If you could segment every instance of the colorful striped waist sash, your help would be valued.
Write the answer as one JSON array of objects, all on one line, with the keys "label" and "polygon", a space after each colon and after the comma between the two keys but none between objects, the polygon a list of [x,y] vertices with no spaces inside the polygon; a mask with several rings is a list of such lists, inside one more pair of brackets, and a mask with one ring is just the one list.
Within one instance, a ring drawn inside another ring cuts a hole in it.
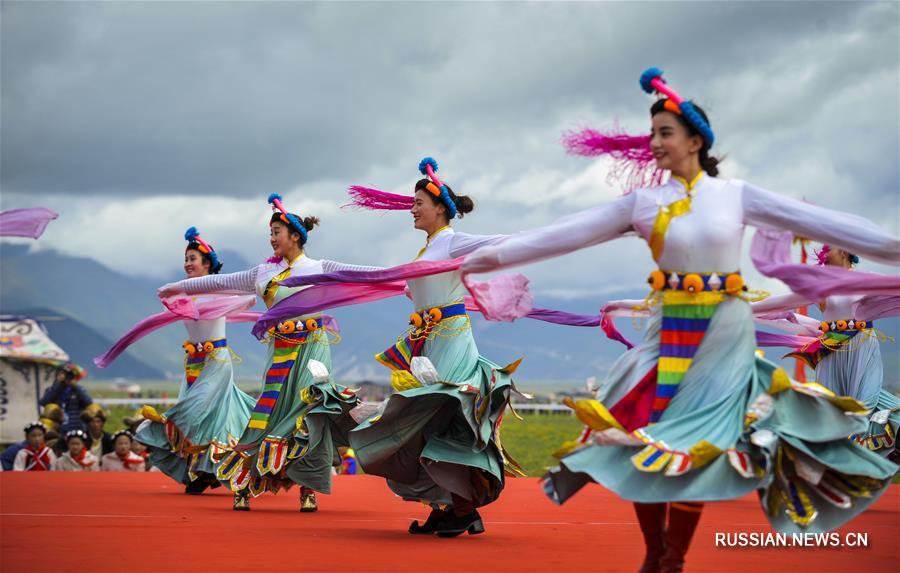
[{"label": "colorful striped waist sash", "polygon": [[656,394],[650,411],[650,423],[657,422],[676,393],[680,384],[691,365],[695,354],[703,339],[712,317],[724,297],[724,291],[687,292],[682,290],[663,290],[662,295],[662,320],[660,336],[660,351],[658,360]]},{"label": "colorful striped waist sash", "polygon": [[185,362],[185,374],[186,382],[189,387],[193,384],[200,375],[206,363],[206,359],[208,355],[217,349],[227,347],[227,342],[225,338],[197,342],[193,342],[186,340],[182,345],[187,355]]},{"label": "colorful striped waist sash", "polygon": [[[302,347],[310,336],[317,332],[322,326],[322,317],[314,319],[309,319],[305,321],[287,321],[280,323],[272,337],[272,342],[274,346],[272,362],[266,373],[263,391],[260,395],[251,414],[247,428],[265,430],[271,414],[279,398],[284,384],[294,365]],[[283,328],[286,322],[295,323],[293,329]],[[303,330],[296,330],[296,322],[302,322]]]},{"label": "colorful striped waist sash", "polygon": [[426,341],[434,329],[440,322],[454,317],[466,315],[465,303],[454,303],[449,305],[419,311],[410,315],[410,322],[411,328],[408,334],[382,353],[375,355],[375,360],[393,370],[402,370],[409,371],[412,358],[420,355]]}]

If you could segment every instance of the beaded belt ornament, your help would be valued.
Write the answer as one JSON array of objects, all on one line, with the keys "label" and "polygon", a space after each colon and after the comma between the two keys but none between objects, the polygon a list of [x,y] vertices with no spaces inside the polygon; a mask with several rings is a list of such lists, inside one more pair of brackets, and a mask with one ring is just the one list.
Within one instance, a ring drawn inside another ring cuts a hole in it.
[{"label": "beaded belt ornament", "polygon": [[200,375],[206,363],[207,356],[219,348],[223,348],[227,346],[227,342],[225,338],[210,340],[199,342],[193,342],[186,340],[182,346],[187,355],[185,363],[185,373],[186,381],[189,387],[193,384]]},{"label": "beaded belt ornament", "polygon": [[874,328],[874,323],[871,321],[848,319],[849,320],[825,321],[821,322],[818,329],[825,333],[834,332],[857,331],[872,328]]},{"label": "beaded belt ornament", "polygon": [[409,371],[411,358],[419,356],[426,341],[436,325],[442,321],[457,316],[462,316],[466,314],[464,303],[456,303],[440,307],[436,307],[411,314],[410,319],[411,330],[409,334],[383,352],[375,356],[376,361],[395,371]]},{"label": "beaded belt ornament", "polygon": [[734,294],[748,290],[740,273],[728,273],[724,274],[714,273],[680,273],[669,271],[655,270],[648,276],[648,282],[653,290],[657,291],[668,290],[680,290],[692,293],[704,291],[716,292],[723,291],[729,294]]}]

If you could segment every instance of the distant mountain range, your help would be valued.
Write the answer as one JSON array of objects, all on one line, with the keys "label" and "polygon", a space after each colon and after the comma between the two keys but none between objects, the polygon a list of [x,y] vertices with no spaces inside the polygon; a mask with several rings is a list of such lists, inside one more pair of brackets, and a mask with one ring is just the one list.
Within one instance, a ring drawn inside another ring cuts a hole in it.
[{"label": "distant mountain range", "polygon": [[[86,367],[93,378],[155,379],[182,375],[184,328],[172,324],[137,343],[108,369],[98,370],[91,361],[137,321],[162,309],[155,293],[162,280],[124,275],[108,268],[91,259],[71,257],[50,250],[28,255],[28,246],[0,243],[0,313],[60,317],[43,322],[51,337],[79,363]],[[523,319],[512,324],[487,322],[475,314],[472,325],[482,354],[502,365],[524,356],[517,378],[525,388],[581,387],[589,376],[602,377],[624,348],[618,343],[607,340],[599,329],[565,327]],[[371,304],[331,310],[342,328],[342,342],[333,348],[334,375],[347,383],[365,380],[385,381],[389,378],[387,370],[373,360],[373,355],[393,344],[406,327],[410,306],[408,300],[402,297]],[[250,336],[250,325],[229,325],[228,342],[243,361],[235,367],[237,377],[246,380],[258,379],[265,366],[265,347]],[[585,313],[596,313],[604,300],[580,298],[562,299],[537,297],[536,306]],[[900,353],[895,342],[883,345],[886,385],[896,391],[900,370]],[[232,270],[249,268],[252,264],[231,251],[220,253]],[[900,320],[880,320],[878,327],[892,337],[900,336]],[[640,337],[629,320],[619,320],[619,328],[633,341]],[[638,289],[617,298],[642,298],[645,293]],[[767,356],[778,357],[780,349],[769,349]]]},{"label": "distant mountain range", "polygon": [[[155,294],[156,288],[164,281],[121,274],[91,259],[72,257],[52,251],[29,254],[27,246],[2,244],[0,248],[0,312],[52,318],[43,322],[52,338],[78,362],[86,367],[93,378],[155,378],[180,375],[183,357],[181,346],[186,331],[176,325],[168,326],[138,342],[108,369],[100,370],[91,361],[136,322],[162,309]],[[597,329],[569,328],[526,320],[511,324],[489,323],[476,316],[473,325],[481,351],[497,363],[506,364],[523,355],[526,359],[518,373],[521,380],[548,381],[566,380],[580,386],[588,376],[601,375],[620,350],[619,344],[609,343]],[[332,310],[341,327],[343,340],[333,348],[334,370],[338,378],[349,381],[389,379],[387,370],[373,360],[373,356],[395,342],[406,327],[410,302],[403,297],[372,304]],[[251,338],[249,325],[229,325],[228,341],[243,362],[236,366],[236,376],[248,379],[258,378],[265,365],[265,347]],[[540,301],[546,306],[556,303],[555,308],[585,312],[595,311],[599,305],[594,301]],[[235,253],[221,253],[232,269],[248,268],[252,265]]]}]

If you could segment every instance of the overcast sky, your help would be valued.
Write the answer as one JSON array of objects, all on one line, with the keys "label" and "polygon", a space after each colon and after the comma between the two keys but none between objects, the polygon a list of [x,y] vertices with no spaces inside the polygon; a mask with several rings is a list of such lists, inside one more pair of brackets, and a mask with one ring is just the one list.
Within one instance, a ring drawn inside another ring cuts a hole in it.
[{"label": "overcast sky", "polygon": [[[675,88],[707,109],[717,136],[715,152],[726,156],[721,176],[745,179],[778,192],[868,217],[895,234],[900,230],[900,4],[856,2],[339,3],[156,3],[2,2],[2,68],[2,209],[41,205],[61,213],[36,246],[92,258],[127,273],[165,277],[181,266],[184,228],[195,224],[217,249],[236,250],[252,262],[268,256],[266,195],[279,191],[292,211],[320,216],[323,225],[310,236],[309,255],[358,263],[397,264],[414,257],[424,239],[404,213],[373,214],[341,210],[347,185],[360,184],[406,193],[418,176],[416,165],[424,154],[437,157],[446,182],[476,200],[477,211],[455,225],[458,230],[481,233],[510,232],[551,222],[557,217],[617,196],[622,191],[608,182],[605,162],[566,156],[558,141],[562,130],[586,126],[608,127],[617,121],[630,133],[648,132],[651,98],[639,89],[638,76],[648,66],[659,66]],[[607,296],[640,286],[653,264],[645,244],[629,239],[526,269],[539,293]]]}]

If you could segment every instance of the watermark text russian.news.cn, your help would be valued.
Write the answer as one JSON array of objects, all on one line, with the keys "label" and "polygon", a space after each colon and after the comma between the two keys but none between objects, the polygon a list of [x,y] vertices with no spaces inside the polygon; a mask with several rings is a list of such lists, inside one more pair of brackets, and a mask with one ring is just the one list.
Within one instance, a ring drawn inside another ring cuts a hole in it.
[{"label": "watermark text russian.news.cn", "polygon": [[774,532],[735,532],[731,533],[715,532],[715,547],[740,548],[744,547],[755,548],[778,547],[868,547],[868,532],[848,532],[844,533],[832,532],[810,533],[797,533],[789,534]]}]

